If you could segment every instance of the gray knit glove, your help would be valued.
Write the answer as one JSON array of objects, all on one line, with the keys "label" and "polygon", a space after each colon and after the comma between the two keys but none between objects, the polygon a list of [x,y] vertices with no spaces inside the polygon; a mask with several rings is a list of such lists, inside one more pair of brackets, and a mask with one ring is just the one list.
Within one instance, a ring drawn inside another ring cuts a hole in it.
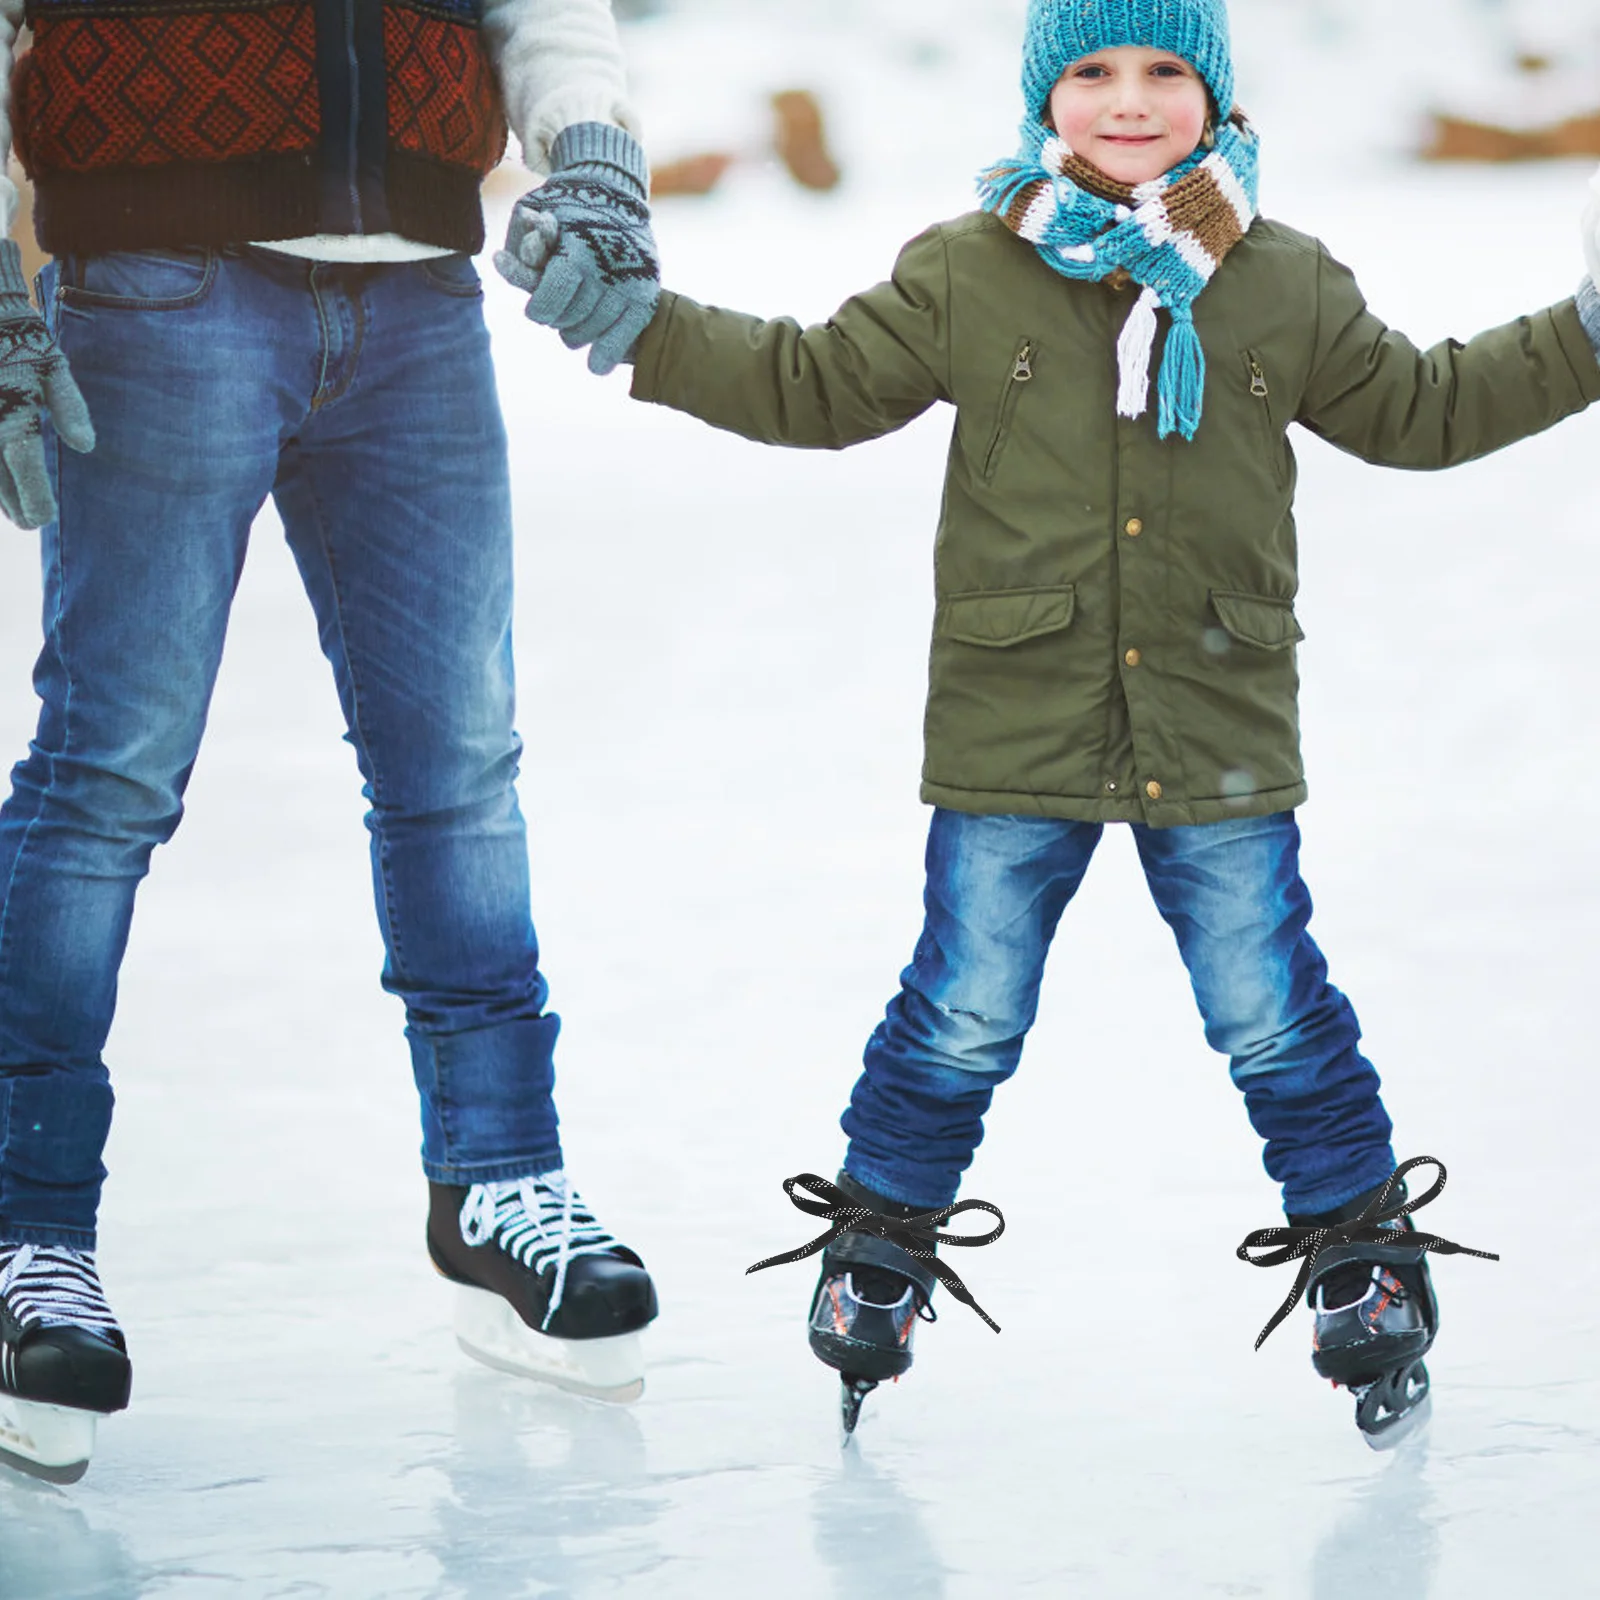
[{"label": "gray knit glove", "polygon": [[648,167],[641,148],[621,127],[591,122],[571,125],[558,136],[551,151],[552,176],[521,199],[513,210],[505,248],[495,255],[495,266],[508,281],[531,295],[525,313],[533,321],[556,328],[570,349],[592,345],[587,362],[592,373],[605,374],[631,359],[640,336],[654,315],[660,295],[660,268],[647,205]]},{"label": "gray knit glove", "polygon": [[84,400],[55,339],[29,299],[18,244],[11,238],[0,239],[0,511],[21,528],[39,528],[55,518],[56,510],[41,437],[42,416],[48,414],[62,442],[81,453],[93,449],[95,437]]}]

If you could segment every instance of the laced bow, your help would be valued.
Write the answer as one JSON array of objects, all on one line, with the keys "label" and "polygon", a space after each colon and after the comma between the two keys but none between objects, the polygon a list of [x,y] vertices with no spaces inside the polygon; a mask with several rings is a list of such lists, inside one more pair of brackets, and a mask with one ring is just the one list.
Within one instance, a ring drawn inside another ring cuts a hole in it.
[{"label": "laced bow", "polygon": [[[1272,1267],[1299,1257],[1305,1258],[1292,1290],[1254,1342],[1257,1350],[1300,1301],[1323,1251],[1336,1244],[1394,1243],[1396,1230],[1385,1225],[1430,1203],[1442,1193],[1448,1177],[1443,1163],[1432,1157],[1416,1157],[1401,1164],[1359,1215],[1345,1222],[1320,1226],[1280,1227],[1257,1230],[1249,1234],[1237,1249],[1237,1258],[1259,1267]],[[1409,1230],[1403,1234],[1406,1247],[1443,1254],[1465,1254],[1498,1262],[1499,1254],[1464,1247],[1435,1235]],[[1408,1171],[1423,1164],[1437,1166],[1440,1175],[1432,1188],[1419,1198],[1391,1205],[1391,1196]],[[1251,1256],[1251,1249],[1268,1250],[1270,1254]]]},{"label": "laced bow", "polygon": [[[973,1198],[905,1218],[888,1217],[852,1198],[834,1184],[814,1174],[803,1173],[785,1180],[782,1186],[797,1209],[832,1222],[827,1231],[800,1248],[762,1260],[747,1269],[747,1275],[772,1266],[797,1262],[821,1251],[844,1234],[852,1232],[873,1235],[903,1247],[910,1256],[924,1262],[957,1300],[969,1306],[997,1334],[1001,1328],[977,1303],[957,1274],[934,1254],[934,1244],[976,1248],[996,1241],[1004,1231],[1005,1223],[999,1208],[990,1203]],[[986,1211],[996,1219],[996,1227],[984,1235],[964,1235],[939,1231],[938,1224],[969,1210]],[[803,1187],[811,1191],[811,1198],[795,1191]]]}]

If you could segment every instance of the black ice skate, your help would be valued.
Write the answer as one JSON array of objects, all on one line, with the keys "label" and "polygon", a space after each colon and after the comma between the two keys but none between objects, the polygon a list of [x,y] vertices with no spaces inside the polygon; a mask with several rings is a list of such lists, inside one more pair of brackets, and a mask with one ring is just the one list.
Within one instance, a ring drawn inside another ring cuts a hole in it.
[{"label": "black ice skate", "polygon": [[638,1255],[618,1242],[597,1220],[561,1171],[517,1181],[460,1186],[431,1183],[427,1243],[436,1270],[457,1285],[456,1332],[459,1345],[470,1356],[500,1370],[535,1378],[598,1399],[626,1403],[643,1392],[643,1357],[638,1334],[659,1312],[654,1286]]},{"label": "black ice skate", "polygon": [[[836,1186],[807,1173],[785,1181],[784,1188],[797,1208],[834,1221],[831,1231],[800,1249],[755,1265],[752,1272],[822,1251],[822,1269],[808,1316],[809,1344],[818,1359],[841,1374],[841,1426],[846,1440],[853,1434],[866,1396],[885,1380],[898,1380],[913,1364],[913,1333],[918,1320],[936,1321],[931,1301],[935,1283],[940,1281],[998,1331],[955,1274],[933,1255],[938,1242],[972,1247],[993,1242],[1005,1228],[999,1209],[975,1199],[931,1212],[881,1197],[841,1171]],[[982,1209],[996,1216],[998,1226],[987,1235],[964,1237],[937,1232],[936,1223],[967,1209]],[[824,1198],[819,1203],[794,1192],[802,1184]]]},{"label": "black ice skate", "polygon": [[[1409,1242],[1417,1234],[1409,1216],[1384,1225],[1395,1237],[1394,1244],[1348,1243],[1323,1249],[1308,1283],[1307,1298],[1313,1312],[1313,1365],[1318,1374],[1355,1396],[1357,1426],[1373,1448],[1389,1448],[1422,1428],[1431,1413],[1430,1382],[1424,1359],[1438,1332],[1438,1310],[1424,1249]],[[1375,1189],[1331,1213],[1289,1217],[1290,1226],[1317,1227],[1354,1220],[1380,1191]]]},{"label": "black ice skate", "polygon": [[[1416,1229],[1408,1214],[1437,1198],[1447,1180],[1443,1164],[1424,1156],[1406,1162],[1383,1184],[1328,1213],[1289,1215],[1287,1228],[1263,1229],[1248,1236],[1238,1251],[1240,1258],[1261,1266],[1277,1265],[1296,1257],[1306,1258],[1294,1289],[1256,1341],[1257,1349],[1305,1292],[1314,1314],[1313,1361],[1316,1372],[1355,1396],[1357,1426],[1372,1449],[1388,1449],[1421,1428],[1431,1411],[1428,1373],[1423,1359],[1436,1338],[1439,1314],[1425,1253],[1467,1254],[1498,1261],[1498,1255],[1470,1249]],[[1439,1166],[1438,1182],[1418,1200],[1408,1201],[1404,1173],[1423,1164]],[[1269,1255],[1252,1258],[1250,1249],[1282,1246]]]},{"label": "black ice skate", "polygon": [[92,1254],[59,1247],[0,1244],[0,1462],[54,1483],[73,1483],[83,1476],[92,1452],[97,1418],[126,1408],[131,1390],[131,1367],[124,1338],[107,1303]]}]

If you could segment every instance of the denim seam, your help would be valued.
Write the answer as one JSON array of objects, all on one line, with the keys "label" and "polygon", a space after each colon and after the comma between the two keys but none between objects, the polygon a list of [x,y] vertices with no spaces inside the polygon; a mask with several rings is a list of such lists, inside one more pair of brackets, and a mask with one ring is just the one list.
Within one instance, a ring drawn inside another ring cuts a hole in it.
[{"label": "denim seam", "polygon": [[[362,715],[363,691],[355,653],[351,649],[346,622],[346,605],[338,559],[327,533],[328,521],[320,500],[316,476],[307,472],[307,493],[319,542],[328,568],[335,620],[350,687],[352,733],[371,773],[372,805],[381,810],[383,783],[374,749],[365,732]],[[386,839],[381,830],[374,830],[374,842],[379,865],[376,882],[383,897],[382,914],[384,927],[396,966],[403,971],[405,965],[398,922],[393,912],[394,891]],[[445,1112],[445,1098],[437,1043],[431,1039],[427,1041],[435,1060],[435,1096],[441,1131],[447,1150],[451,1143]]]}]

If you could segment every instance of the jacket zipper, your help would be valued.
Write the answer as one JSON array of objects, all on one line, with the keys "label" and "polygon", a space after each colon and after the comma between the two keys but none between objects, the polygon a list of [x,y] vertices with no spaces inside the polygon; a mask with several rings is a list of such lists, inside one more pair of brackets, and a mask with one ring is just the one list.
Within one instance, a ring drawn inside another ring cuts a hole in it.
[{"label": "jacket zipper", "polygon": [[1031,338],[1024,337],[1021,341],[1014,357],[1012,371],[1002,398],[999,416],[984,461],[983,478],[986,483],[993,477],[1022,388],[1033,379],[1032,362],[1037,349]]},{"label": "jacket zipper", "polygon": [[345,0],[345,40],[350,71],[349,146],[348,182],[355,234],[364,232],[361,209],[359,170],[360,154],[360,101],[361,97],[360,66],[356,44],[356,0]]},{"label": "jacket zipper", "polygon": [[1283,487],[1284,477],[1282,458],[1282,444],[1274,427],[1270,407],[1270,389],[1264,369],[1256,352],[1252,350],[1246,352],[1246,362],[1251,382],[1250,394],[1261,401],[1260,409],[1265,447],[1273,470],[1274,480],[1278,487]]}]

